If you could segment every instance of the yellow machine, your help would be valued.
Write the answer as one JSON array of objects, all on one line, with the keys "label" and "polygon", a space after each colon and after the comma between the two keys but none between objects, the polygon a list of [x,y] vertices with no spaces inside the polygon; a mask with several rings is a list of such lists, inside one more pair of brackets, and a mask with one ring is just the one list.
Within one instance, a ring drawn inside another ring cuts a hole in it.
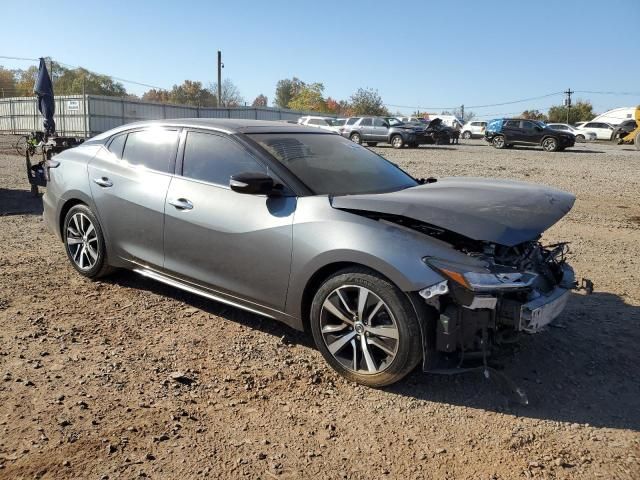
[{"label": "yellow machine", "polygon": [[636,149],[640,150],[640,106],[637,106],[634,113],[634,118],[636,122],[636,128],[630,132],[621,139],[621,143],[626,144],[635,144]]}]

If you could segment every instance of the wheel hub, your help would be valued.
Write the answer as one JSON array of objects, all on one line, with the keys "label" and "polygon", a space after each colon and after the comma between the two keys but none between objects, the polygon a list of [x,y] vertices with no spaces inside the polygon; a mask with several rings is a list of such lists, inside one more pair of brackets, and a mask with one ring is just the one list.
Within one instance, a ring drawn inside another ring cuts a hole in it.
[{"label": "wheel hub", "polygon": [[365,329],[364,325],[360,322],[356,322],[354,325],[354,330],[355,330],[357,334],[363,334],[365,330]]}]

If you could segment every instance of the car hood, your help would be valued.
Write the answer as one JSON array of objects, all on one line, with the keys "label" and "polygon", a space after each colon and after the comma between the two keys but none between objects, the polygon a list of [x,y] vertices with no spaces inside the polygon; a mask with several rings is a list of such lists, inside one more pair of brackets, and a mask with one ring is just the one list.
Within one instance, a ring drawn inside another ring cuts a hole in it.
[{"label": "car hood", "polygon": [[332,207],[339,209],[372,212],[397,215],[414,219],[460,234],[475,240],[491,242],[507,246],[513,246],[523,242],[533,240],[567,214],[574,204],[575,196],[563,191],[540,185],[506,180],[475,178],[445,178],[433,183],[421,185],[390,193],[337,196],[331,199]]}]

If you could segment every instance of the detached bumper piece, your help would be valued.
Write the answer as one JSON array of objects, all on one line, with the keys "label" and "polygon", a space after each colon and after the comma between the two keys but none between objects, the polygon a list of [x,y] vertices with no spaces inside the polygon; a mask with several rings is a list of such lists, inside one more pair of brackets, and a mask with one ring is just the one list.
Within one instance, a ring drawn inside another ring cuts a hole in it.
[{"label": "detached bumper piece", "polygon": [[550,323],[562,313],[567,303],[569,296],[569,290],[563,288],[557,287],[549,296],[541,296],[523,305],[520,311],[520,320],[519,329],[528,333],[536,333]]}]

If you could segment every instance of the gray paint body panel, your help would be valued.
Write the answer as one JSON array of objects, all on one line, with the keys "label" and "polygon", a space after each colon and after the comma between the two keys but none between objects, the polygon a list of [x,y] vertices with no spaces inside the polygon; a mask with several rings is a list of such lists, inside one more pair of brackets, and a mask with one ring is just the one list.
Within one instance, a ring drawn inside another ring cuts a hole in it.
[{"label": "gray paint body panel", "polygon": [[473,178],[445,178],[433,183],[422,185],[391,193],[342,196],[332,198],[332,204],[334,208],[377,212],[399,215],[418,220],[452,231],[476,240],[482,240],[510,246],[534,239],[568,213],[576,199],[572,194],[549,187],[529,183],[495,179]]}]

